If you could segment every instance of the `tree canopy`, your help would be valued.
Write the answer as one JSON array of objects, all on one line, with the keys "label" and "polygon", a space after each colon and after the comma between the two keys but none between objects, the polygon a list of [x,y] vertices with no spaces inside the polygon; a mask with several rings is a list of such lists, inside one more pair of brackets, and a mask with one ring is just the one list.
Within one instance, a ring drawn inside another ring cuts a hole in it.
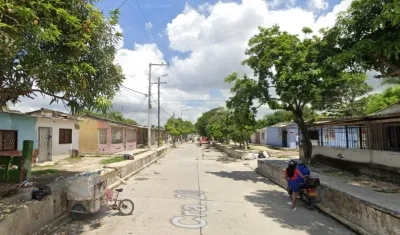
[{"label": "tree canopy", "polygon": [[385,90],[384,92],[377,94],[372,95],[366,98],[367,102],[366,109],[366,114],[371,114],[386,108],[396,102],[400,102],[400,86],[395,86],[397,87],[391,87]]},{"label": "tree canopy", "polygon": [[[268,103],[270,108],[290,111],[302,134],[304,155],[307,160],[311,158],[312,148],[308,127],[308,123],[305,117],[305,108],[311,108],[314,110],[322,110],[333,109],[339,104],[343,103],[343,97],[350,97],[352,93],[362,94],[364,91],[355,87],[348,90],[347,85],[354,80],[359,78],[336,68],[335,66],[326,62],[332,54],[327,49],[328,42],[316,36],[308,37],[308,34],[312,31],[308,28],[304,28],[305,40],[300,39],[298,35],[294,35],[281,31],[277,25],[270,28],[260,28],[260,32],[251,38],[249,42],[249,47],[246,51],[248,58],[243,63],[253,69],[254,73],[258,80],[258,83],[251,96],[257,98],[261,104]],[[276,97],[271,97],[268,91],[272,83],[276,92]]]},{"label": "tree canopy", "polygon": [[165,125],[165,129],[168,133],[169,134],[175,137],[175,138],[182,135],[187,135],[191,134],[195,132],[195,128],[193,124],[189,121],[185,121],[180,118],[176,118],[172,117],[168,119]]},{"label": "tree canopy", "polygon": [[113,63],[116,50],[114,45],[123,36],[113,28],[118,22],[118,10],[111,12],[108,20],[104,19],[103,13],[94,6],[95,0],[71,0],[67,1],[59,0],[42,1],[36,0],[27,1],[12,0],[0,2],[0,75],[1,79],[0,86],[0,103],[2,107],[8,102],[17,103],[21,97],[32,97],[39,93],[52,97],[52,102],[64,101],[73,114],[84,108],[104,111],[110,107],[112,99],[124,78],[121,68]]},{"label": "tree canopy", "polygon": [[135,120],[127,118],[125,118],[121,112],[117,111],[109,111],[105,113],[99,112],[94,112],[86,110],[80,112],[81,115],[86,115],[95,117],[104,118],[111,120],[112,120],[126,124],[134,125],[138,125],[138,124]]},{"label": "tree canopy", "polygon": [[328,30],[323,31],[326,40],[330,42],[331,48],[336,54],[329,62],[340,66],[344,69],[349,67],[357,71],[374,70],[378,71],[382,74],[375,76],[378,78],[400,78],[400,0],[353,0],[349,8],[340,14],[334,27]]}]

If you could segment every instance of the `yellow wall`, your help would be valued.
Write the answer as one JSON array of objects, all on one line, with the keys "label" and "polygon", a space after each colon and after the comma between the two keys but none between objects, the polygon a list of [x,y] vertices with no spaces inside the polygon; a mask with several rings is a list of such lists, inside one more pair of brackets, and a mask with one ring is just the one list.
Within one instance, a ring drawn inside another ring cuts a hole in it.
[{"label": "yellow wall", "polygon": [[85,118],[84,120],[80,122],[80,127],[79,132],[80,136],[79,141],[79,152],[83,154],[94,154],[98,153],[98,121],[96,120]]}]

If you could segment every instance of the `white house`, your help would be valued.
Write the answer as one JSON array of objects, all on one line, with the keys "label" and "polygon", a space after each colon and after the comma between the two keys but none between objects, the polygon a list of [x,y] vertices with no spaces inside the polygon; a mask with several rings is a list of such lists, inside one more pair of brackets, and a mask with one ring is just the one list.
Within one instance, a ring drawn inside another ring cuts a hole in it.
[{"label": "white house", "polygon": [[298,134],[298,129],[297,124],[293,123],[279,123],[274,125],[266,128],[266,134],[267,138],[266,141],[267,145],[281,147],[290,148],[294,149],[297,148]]},{"label": "white house", "polygon": [[67,158],[73,154],[73,152],[79,150],[79,122],[77,118],[69,114],[43,108],[39,110],[27,113],[28,114],[37,117],[36,126],[36,132],[38,136],[38,147],[39,153],[37,158],[37,162],[52,161],[56,161]]}]

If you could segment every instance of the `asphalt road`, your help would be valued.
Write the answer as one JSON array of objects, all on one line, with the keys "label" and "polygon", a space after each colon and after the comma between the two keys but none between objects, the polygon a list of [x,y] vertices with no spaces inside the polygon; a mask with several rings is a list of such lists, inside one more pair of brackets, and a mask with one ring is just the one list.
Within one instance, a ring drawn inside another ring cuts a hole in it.
[{"label": "asphalt road", "polygon": [[300,203],[296,211],[292,211],[287,204],[288,196],[284,190],[254,172],[256,161],[232,161],[225,158],[223,154],[211,148],[204,147],[200,148],[192,144],[186,144],[179,147],[154,164],[133,177],[129,180],[127,185],[122,186],[123,190],[120,198],[129,198],[135,202],[135,210],[132,216],[121,216],[115,211],[104,211],[88,217],[84,222],[70,222],[62,227],[53,234],[87,234],[124,235],[128,234],[143,235],[224,235],[293,234],[300,235],[304,234],[321,235],[335,234],[339,235],[353,234],[350,230],[326,215],[315,211],[309,211]]}]

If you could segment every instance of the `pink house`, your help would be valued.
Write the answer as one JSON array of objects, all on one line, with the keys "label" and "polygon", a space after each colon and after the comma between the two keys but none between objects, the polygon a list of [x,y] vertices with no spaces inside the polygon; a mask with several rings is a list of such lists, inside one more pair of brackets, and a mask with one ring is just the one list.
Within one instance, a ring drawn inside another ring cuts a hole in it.
[{"label": "pink house", "polygon": [[138,126],[134,125],[130,125],[102,118],[87,116],[80,122],[79,134],[80,134],[79,142],[80,142],[79,148],[79,152],[85,154],[110,154],[136,149],[137,145],[138,135]]}]

